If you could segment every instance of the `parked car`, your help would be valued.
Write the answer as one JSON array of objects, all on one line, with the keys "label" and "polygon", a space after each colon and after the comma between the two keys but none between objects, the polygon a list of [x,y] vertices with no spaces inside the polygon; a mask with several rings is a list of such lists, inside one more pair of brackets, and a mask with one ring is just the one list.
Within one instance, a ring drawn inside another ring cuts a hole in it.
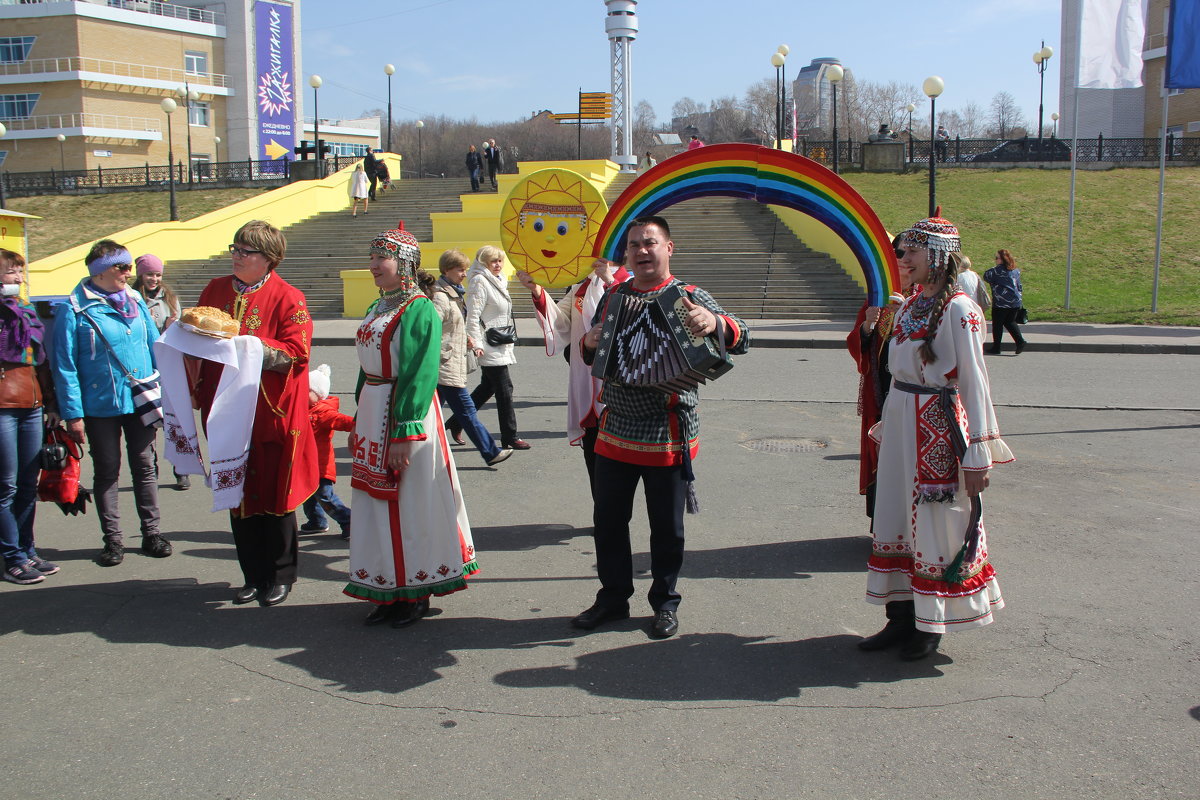
[{"label": "parked car", "polygon": [[1055,138],[1044,138],[1040,141],[1033,136],[1006,141],[988,151],[969,156],[963,156],[962,161],[979,162],[1013,162],[1036,161],[1069,161],[1071,157],[1070,147],[1065,141]]}]

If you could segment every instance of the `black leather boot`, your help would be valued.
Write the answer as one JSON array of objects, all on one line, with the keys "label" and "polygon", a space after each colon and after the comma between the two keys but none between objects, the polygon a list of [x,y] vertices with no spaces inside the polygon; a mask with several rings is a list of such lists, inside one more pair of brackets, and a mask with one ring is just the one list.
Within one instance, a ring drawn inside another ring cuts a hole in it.
[{"label": "black leather boot", "polygon": [[885,611],[888,621],[884,628],[874,635],[861,640],[857,645],[860,649],[867,651],[881,650],[897,644],[905,643],[916,633],[914,601],[891,601],[885,605]]},{"label": "black leather boot", "polygon": [[941,634],[922,631],[915,631],[900,649],[900,660],[914,661],[923,659],[937,652],[942,636]]}]

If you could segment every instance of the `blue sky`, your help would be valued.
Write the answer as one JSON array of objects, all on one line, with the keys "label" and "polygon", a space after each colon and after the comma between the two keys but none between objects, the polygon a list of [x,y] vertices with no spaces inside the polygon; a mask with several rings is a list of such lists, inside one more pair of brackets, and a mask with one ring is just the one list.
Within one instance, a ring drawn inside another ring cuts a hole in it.
[{"label": "blue sky", "polygon": [[[940,75],[947,85],[938,109],[951,109],[974,102],[985,111],[994,94],[1003,90],[1014,95],[1026,119],[1036,120],[1039,78],[1031,58],[1043,39],[1057,51],[1046,72],[1046,117],[1057,108],[1060,9],[1053,0],[982,0],[929,6],[925,17],[916,16],[921,4],[855,0],[828,3],[695,0],[641,0],[638,6],[640,33],[632,48],[633,99],[650,101],[661,123],[669,119],[672,104],[684,95],[705,103],[720,96],[742,96],[750,83],[775,76],[768,60],[779,44],[789,44],[788,77],[815,57],[835,56],[861,80],[920,84],[928,75]],[[574,110],[576,92],[609,90],[609,44],[604,32],[605,7],[602,0],[512,3],[450,0],[302,0],[303,87],[313,72],[322,75],[321,117],[353,117],[370,108],[386,108],[387,88],[384,64],[397,66],[392,81],[394,116],[398,121],[443,115],[485,122],[518,120],[539,109]],[[306,111],[311,109],[311,89],[306,88]]]}]

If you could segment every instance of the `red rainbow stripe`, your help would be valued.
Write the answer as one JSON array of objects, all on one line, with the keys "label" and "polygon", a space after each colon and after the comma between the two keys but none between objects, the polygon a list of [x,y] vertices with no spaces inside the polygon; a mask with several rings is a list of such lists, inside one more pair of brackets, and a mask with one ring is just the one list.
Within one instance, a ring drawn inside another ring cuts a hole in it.
[{"label": "red rainbow stripe", "polygon": [[828,226],[849,246],[861,269],[867,286],[868,304],[882,306],[899,287],[896,259],[884,227],[866,200],[838,175],[818,163],[800,155],[754,145],[732,143],[712,145],[683,152],[652,167],[631,183],[611,206],[597,234],[593,255],[622,262],[625,236],[630,223],[638,217],[652,215],[684,200],[708,196],[732,196],[799,210]]}]

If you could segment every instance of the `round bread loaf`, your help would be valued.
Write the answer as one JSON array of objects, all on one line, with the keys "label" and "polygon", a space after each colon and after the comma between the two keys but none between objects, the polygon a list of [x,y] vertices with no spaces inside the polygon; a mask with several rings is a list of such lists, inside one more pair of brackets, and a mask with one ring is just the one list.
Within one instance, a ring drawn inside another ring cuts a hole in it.
[{"label": "round bread loaf", "polygon": [[181,314],[180,321],[200,330],[228,338],[238,334],[240,326],[236,320],[223,310],[208,306],[199,306],[186,309]]}]

